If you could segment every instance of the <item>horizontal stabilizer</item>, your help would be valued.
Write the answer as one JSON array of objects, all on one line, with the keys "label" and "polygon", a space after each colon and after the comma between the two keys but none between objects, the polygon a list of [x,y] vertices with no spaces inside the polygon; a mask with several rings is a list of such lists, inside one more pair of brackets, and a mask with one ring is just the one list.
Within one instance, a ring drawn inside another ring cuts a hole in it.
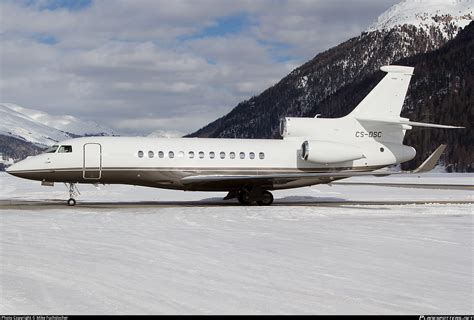
[{"label": "horizontal stabilizer", "polygon": [[407,75],[412,76],[414,68],[412,67],[403,66],[393,65],[386,65],[388,66],[383,66],[379,69],[382,71],[388,73],[398,73]]},{"label": "horizontal stabilizer", "polygon": [[376,122],[395,125],[406,125],[420,127],[440,128],[449,129],[462,129],[466,127],[446,125],[435,124],[409,121],[408,119],[398,118],[393,119],[373,118],[357,118],[358,121],[363,122]]}]

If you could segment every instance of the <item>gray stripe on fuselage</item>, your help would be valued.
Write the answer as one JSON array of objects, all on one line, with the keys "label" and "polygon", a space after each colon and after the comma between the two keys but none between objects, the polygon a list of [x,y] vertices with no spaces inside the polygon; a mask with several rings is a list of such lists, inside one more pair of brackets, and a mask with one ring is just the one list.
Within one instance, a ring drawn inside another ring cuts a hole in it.
[{"label": "gray stripe on fuselage", "polygon": [[239,172],[249,172],[282,173],[325,173],[336,172],[334,173],[349,172],[370,171],[386,167],[384,166],[364,166],[362,167],[350,167],[328,168],[260,168],[256,167],[252,168],[232,167],[172,167],[118,167],[86,168],[55,168],[31,170],[26,170],[10,171],[10,173],[50,173],[59,171],[61,172],[94,171],[160,171],[171,172],[169,171],[184,172],[228,172],[232,174]]}]

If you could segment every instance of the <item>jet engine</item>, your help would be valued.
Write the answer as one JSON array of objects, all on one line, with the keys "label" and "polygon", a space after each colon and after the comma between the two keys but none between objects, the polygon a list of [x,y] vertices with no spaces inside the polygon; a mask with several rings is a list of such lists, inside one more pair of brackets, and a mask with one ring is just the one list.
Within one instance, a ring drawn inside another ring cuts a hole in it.
[{"label": "jet engine", "polygon": [[[310,136],[314,133],[315,123],[316,118],[299,118],[287,117],[280,120],[280,135],[283,137],[301,137],[306,136],[306,137]],[[327,120],[329,119],[324,119]]]},{"label": "jet engine", "polygon": [[304,141],[301,147],[301,158],[306,161],[323,164],[344,162],[359,159],[365,157],[362,153],[359,148],[350,145],[333,142],[325,141]]}]

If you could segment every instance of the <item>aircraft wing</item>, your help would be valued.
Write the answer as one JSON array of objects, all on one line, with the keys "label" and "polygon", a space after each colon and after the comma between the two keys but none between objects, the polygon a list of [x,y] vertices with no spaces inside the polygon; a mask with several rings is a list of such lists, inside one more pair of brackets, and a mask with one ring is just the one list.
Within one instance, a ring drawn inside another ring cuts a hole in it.
[{"label": "aircraft wing", "polygon": [[355,176],[384,176],[396,174],[408,174],[412,173],[417,174],[432,170],[435,166],[447,145],[440,145],[418,168],[412,171],[389,171],[385,170],[369,171],[354,171],[348,170],[344,171],[317,173],[312,172],[290,173],[261,174],[259,175],[202,175],[188,176],[181,179],[181,182],[186,186],[191,187],[202,187],[208,185],[224,185],[231,188],[246,185],[270,186],[274,184],[285,184],[300,180],[315,180],[315,183],[329,183],[333,181]]},{"label": "aircraft wing", "polygon": [[[181,179],[181,183],[190,189],[196,188],[215,187],[228,187],[231,189],[246,186],[272,187],[274,185],[282,185],[289,184],[294,181],[313,180],[312,184],[325,183],[329,183],[333,181],[353,176],[362,175],[378,175],[374,172],[358,172],[340,171],[342,172],[320,173],[281,173],[271,174],[249,175],[198,175],[185,177]],[[387,175],[387,173],[378,173],[382,176]]]},{"label": "aircraft wing", "polygon": [[291,181],[306,178],[345,178],[355,176],[366,176],[370,175],[379,176],[386,176],[394,173],[379,171],[370,171],[366,172],[356,171],[342,171],[338,172],[318,173],[294,173],[272,174],[248,175],[201,175],[184,177],[181,181],[184,183],[199,182],[215,182],[224,180],[233,181],[263,181],[267,180],[269,181],[274,180]]}]

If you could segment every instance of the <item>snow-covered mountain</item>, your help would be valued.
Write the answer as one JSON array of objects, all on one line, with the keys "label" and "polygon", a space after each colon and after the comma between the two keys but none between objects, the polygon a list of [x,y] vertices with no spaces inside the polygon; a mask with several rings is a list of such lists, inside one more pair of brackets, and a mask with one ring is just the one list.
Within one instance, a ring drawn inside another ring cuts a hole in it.
[{"label": "snow-covered mountain", "polygon": [[379,30],[390,30],[397,26],[407,25],[411,25],[423,30],[429,32],[431,28],[438,28],[443,32],[446,37],[451,36],[449,29],[445,27],[452,24],[458,28],[463,28],[469,24],[473,19],[474,15],[474,0],[405,0],[400,3],[395,5],[378,17],[377,21],[368,28],[368,32]]},{"label": "snow-covered mountain", "polygon": [[22,107],[18,105],[10,103],[0,103],[0,134],[17,138],[39,145],[50,145],[58,141],[67,139],[75,136],[94,135],[114,135],[113,130],[89,121],[83,121],[68,115],[51,115],[41,111]]},{"label": "snow-covered mountain", "polygon": [[169,131],[161,130],[157,130],[147,135],[147,137],[158,138],[179,138],[183,136],[184,136],[184,134],[180,132],[171,130]]}]

